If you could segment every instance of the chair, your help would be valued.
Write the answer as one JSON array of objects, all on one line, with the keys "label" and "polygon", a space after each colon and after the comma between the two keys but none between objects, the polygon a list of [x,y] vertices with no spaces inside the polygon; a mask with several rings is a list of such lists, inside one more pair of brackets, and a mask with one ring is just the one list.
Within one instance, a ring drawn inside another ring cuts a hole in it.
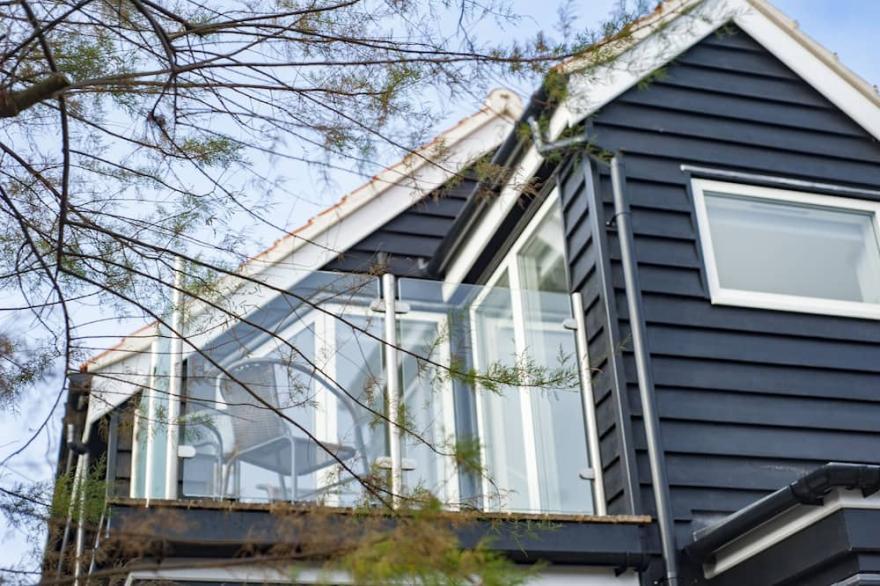
[{"label": "chair", "polygon": [[[224,405],[231,425],[232,441],[224,455],[222,487],[222,496],[227,496],[229,489],[230,472],[234,467],[236,482],[240,483],[240,464],[247,463],[278,474],[281,493],[286,501],[299,499],[298,477],[330,466],[340,461],[349,461],[359,455],[365,470],[369,469],[365,443],[360,426],[355,426],[355,446],[325,442],[317,443],[308,437],[296,435],[295,428],[275,410],[283,411],[286,407],[278,393],[284,384],[279,382],[279,372],[288,377],[291,370],[299,371],[335,396],[338,402],[352,413],[353,420],[357,421],[356,412],[350,398],[319,374],[303,366],[272,358],[245,360],[228,368],[217,377],[216,390],[219,405]],[[323,487],[309,496],[328,490],[339,483]],[[265,487],[271,500],[275,494],[272,487]],[[292,486],[288,489],[285,478],[291,476]],[[254,397],[259,398],[272,408],[268,408]]]}]

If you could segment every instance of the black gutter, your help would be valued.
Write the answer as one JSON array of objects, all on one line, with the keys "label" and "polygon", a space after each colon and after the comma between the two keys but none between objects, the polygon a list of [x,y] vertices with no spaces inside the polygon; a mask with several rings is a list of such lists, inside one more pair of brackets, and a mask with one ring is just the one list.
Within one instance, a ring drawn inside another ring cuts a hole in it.
[{"label": "black gutter", "polygon": [[[485,184],[478,183],[429,262],[425,270],[428,276],[442,276],[453,258],[487,209],[493,199],[478,196],[479,191],[487,189]],[[491,159],[491,166],[508,168],[513,160],[519,156],[525,142],[517,132],[517,128],[542,111],[546,106],[546,96],[543,88],[533,94],[518,121]],[[494,179],[489,188],[493,191],[497,190],[502,181],[500,177]]]},{"label": "black gutter", "polygon": [[880,490],[880,466],[874,465],[843,463],[828,463],[807,474],[796,481],[729,516],[718,524],[694,532],[694,541],[683,550],[694,561],[701,562],[719,548],[794,506],[799,505],[821,506],[829,492],[835,488],[860,489],[865,498]]}]

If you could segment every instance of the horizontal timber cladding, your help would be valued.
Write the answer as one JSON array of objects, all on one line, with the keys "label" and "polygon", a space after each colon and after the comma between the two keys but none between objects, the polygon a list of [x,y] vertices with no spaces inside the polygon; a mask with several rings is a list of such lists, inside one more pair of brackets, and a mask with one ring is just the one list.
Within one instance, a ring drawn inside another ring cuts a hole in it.
[{"label": "horizontal timber cladding", "polygon": [[[609,151],[623,151],[646,325],[679,547],[687,543],[693,530],[720,519],[828,461],[880,463],[880,321],[711,305],[686,175],[680,168],[684,164],[873,189],[880,189],[880,144],[741,30],[711,35],[672,63],[645,88],[629,90],[590,118],[590,133],[597,145]],[[640,512],[653,513],[654,508],[635,369],[632,356],[620,253],[614,228],[603,225],[613,214],[609,176],[599,169],[602,210],[593,210],[583,189],[567,196],[566,216],[572,286],[584,296],[599,426],[606,477],[611,506],[627,487],[621,471],[627,449],[634,450]],[[606,308],[595,242],[601,240],[607,244],[612,303]],[[586,228],[590,215],[597,211],[602,215],[600,235]],[[609,367],[616,360],[625,381],[621,395]],[[619,432],[628,425],[633,429],[629,440]]]},{"label": "horizontal timber cladding", "polygon": [[352,272],[372,272],[380,263],[382,254],[386,255],[385,265],[394,274],[402,276],[423,276],[425,266],[431,259],[477,185],[473,179],[463,179],[453,186],[439,189],[416,202],[406,210],[360,241],[327,265],[324,269]]},{"label": "horizontal timber cladding", "polygon": [[629,403],[626,396],[624,365],[620,349],[623,345],[614,304],[615,293],[613,288],[608,238],[605,233],[606,214],[598,193],[595,189],[597,178],[591,167],[580,160],[574,160],[559,175],[558,180],[565,230],[570,286],[582,295],[588,334],[588,344],[593,383],[593,399],[595,403],[607,509],[610,514],[633,513],[638,509],[638,483]]}]

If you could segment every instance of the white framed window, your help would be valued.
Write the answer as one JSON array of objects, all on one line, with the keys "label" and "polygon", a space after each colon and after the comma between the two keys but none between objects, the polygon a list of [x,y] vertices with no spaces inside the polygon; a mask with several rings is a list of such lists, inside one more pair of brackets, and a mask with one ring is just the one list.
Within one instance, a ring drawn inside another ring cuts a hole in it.
[{"label": "white framed window", "polygon": [[712,303],[778,310],[863,318],[880,319],[880,202],[847,198],[695,178],[692,183],[698,227]]},{"label": "white framed window", "polygon": [[[589,457],[587,429],[582,404],[580,384],[565,388],[505,387],[496,392],[482,392],[477,395],[477,409],[484,467],[488,474],[483,480],[484,507],[488,509],[521,512],[593,513],[592,484],[593,472]],[[525,230],[512,245],[471,308],[475,365],[482,370],[496,363],[511,365],[523,359],[551,368],[558,367],[563,357],[574,357],[577,353],[574,333],[563,324],[572,317],[565,253],[565,240],[558,192],[554,191],[542,205]]]}]

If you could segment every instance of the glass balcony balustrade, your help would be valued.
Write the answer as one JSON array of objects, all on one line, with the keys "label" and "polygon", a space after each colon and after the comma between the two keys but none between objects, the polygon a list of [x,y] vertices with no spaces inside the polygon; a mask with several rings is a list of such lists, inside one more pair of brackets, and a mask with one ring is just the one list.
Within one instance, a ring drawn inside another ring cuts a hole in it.
[{"label": "glass balcony balustrade", "polygon": [[[582,381],[570,295],[511,287],[504,277],[485,287],[403,278],[397,280],[338,273],[315,272],[302,275],[286,294],[258,292],[241,306],[227,308],[231,316],[186,319],[179,419],[167,420],[169,377],[169,331],[154,346],[153,384],[142,400],[136,427],[139,480],[133,495],[165,499],[168,435],[178,433],[178,498],[231,499],[250,502],[283,501],[310,502],[331,506],[352,506],[389,496],[393,485],[404,496],[431,493],[452,509],[579,514],[593,513],[593,475]],[[388,294],[394,296],[395,314],[386,313]],[[383,291],[382,283],[393,284],[393,290]]]}]

